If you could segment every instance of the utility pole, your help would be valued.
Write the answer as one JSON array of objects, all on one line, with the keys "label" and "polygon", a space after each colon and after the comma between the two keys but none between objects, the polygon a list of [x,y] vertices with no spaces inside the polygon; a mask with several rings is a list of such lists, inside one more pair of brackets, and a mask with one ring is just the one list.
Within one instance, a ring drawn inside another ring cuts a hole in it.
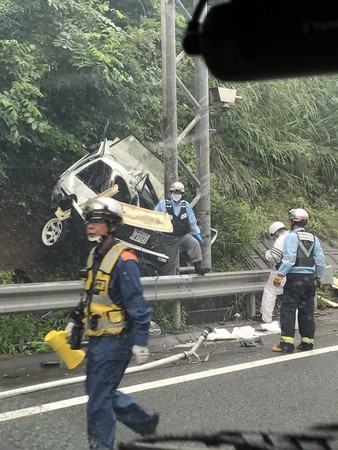
[{"label": "utility pole", "polygon": [[197,214],[200,224],[200,226],[204,233],[204,244],[202,247],[203,260],[205,267],[211,267],[211,222],[210,199],[210,158],[209,135],[209,100],[208,77],[208,71],[204,62],[200,57],[195,57],[195,81],[196,99],[199,105],[196,111],[196,113],[200,118],[196,125],[195,131],[196,164],[197,172],[196,174],[200,184],[198,191],[200,198],[197,204]]},{"label": "utility pole", "polygon": [[[165,190],[167,194],[170,183],[178,178],[178,164],[185,171],[196,186],[197,193],[191,205],[196,205],[195,211],[204,236],[204,244],[201,248],[205,267],[211,267],[210,192],[210,168],[209,129],[209,107],[208,74],[207,68],[200,57],[195,58],[195,95],[192,95],[182,81],[177,77],[176,66],[185,56],[184,51],[176,57],[175,28],[175,14],[177,6],[188,22],[192,17],[179,0],[161,0],[162,51],[163,100],[164,108],[164,157],[165,179]],[[195,111],[195,117],[178,136],[177,125],[177,103],[176,88],[177,84],[182,89],[192,104]],[[180,143],[194,129],[194,143],[196,151],[196,175],[192,174],[179,157],[177,149]]]},{"label": "utility pole", "polygon": [[174,181],[178,179],[178,164],[177,141],[177,107],[176,84],[176,57],[175,34],[175,0],[161,0],[161,7],[162,41],[162,72],[163,94],[164,115],[163,122],[164,144],[164,153],[163,151],[165,173],[164,174],[164,181],[165,195],[169,190],[170,184]]}]

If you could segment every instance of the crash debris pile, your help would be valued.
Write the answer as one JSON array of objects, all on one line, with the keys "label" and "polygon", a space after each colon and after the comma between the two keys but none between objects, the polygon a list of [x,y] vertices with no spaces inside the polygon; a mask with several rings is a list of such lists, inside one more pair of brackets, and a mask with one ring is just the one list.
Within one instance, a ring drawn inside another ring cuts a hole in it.
[{"label": "crash debris pile", "polygon": [[262,323],[260,326],[262,330],[257,330],[250,326],[234,327],[231,333],[226,328],[214,328],[213,332],[208,335],[207,341],[229,340],[254,339],[256,342],[256,338],[260,338],[268,334],[276,334],[280,333],[280,329],[278,321],[274,321],[270,323]]}]

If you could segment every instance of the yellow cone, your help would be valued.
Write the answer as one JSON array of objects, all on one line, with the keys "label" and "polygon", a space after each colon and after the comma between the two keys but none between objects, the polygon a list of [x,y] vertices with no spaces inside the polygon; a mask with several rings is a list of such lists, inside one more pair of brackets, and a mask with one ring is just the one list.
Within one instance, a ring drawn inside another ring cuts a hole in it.
[{"label": "yellow cone", "polygon": [[68,332],[64,331],[58,331],[52,330],[44,337],[44,341],[57,353],[67,366],[70,369],[77,367],[83,360],[85,356],[85,352],[82,350],[72,350],[70,346],[67,341]]}]

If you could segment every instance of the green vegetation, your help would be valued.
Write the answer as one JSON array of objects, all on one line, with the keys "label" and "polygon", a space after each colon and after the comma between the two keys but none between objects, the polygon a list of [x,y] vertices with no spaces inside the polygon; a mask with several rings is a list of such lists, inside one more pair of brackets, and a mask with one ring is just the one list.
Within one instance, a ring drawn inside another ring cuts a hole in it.
[{"label": "green vegetation", "polygon": [[266,228],[271,221],[278,220],[287,221],[286,212],[293,207],[302,207],[310,211],[310,228],[321,236],[334,242],[337,240],[338,219],[337,210],[337,173],[336,169],[338,161],[336,119],[336,105],[338,101],[337,76],[238,84],[233,86],[243,98],[232,107],[230,115],[214,119],[213,127],[218,131],[212,136],[211,153],[212,170],[217,176],[227,198],[234,198],[247,202],[262,219]]},{"label": "green vegetation", "polygon": [[[3,199],[1,206],[20,204],[30,216],[49,203],[50,192],[59,174],[84,154],[83,145],[90,151],[101,139],[104,128],[109,138],[122,137],[132,132],[160,154],[162,146],[161,28],[160,19],[160,2],[156,0],[114,2],[114,8],[99,0],[51,0],[45,3],[38,0],[0,0],[0,120],[0,192]],[[303,207],[311,213],[310,230],[334,244],[338,243],[337,184],[338,154],[337,150],[338,76],[331,76],[248,83],[222,84],[226,88],[235,88],[240,97],[226,114],[211,116],[211,127],[216,131],[210,135],[211,169],[212,226],[220,232],[213,249],[213,271],[247,268],[246,260],[256,243],[258,236],[264,233],[273,220],[287,221],[287,211],[293,207]],[[185,94],[178,89],[178,124],[180,132],[194,116],[194,111]],[[194,91],[193,58],[186,58],[178,68],[178,74],[190,91]],[[179,149],[180,155],[192,171],[196,166],[192,132]],[[177,42],[186,25],[186,19],[177,14]],[[210,86],[221,85],[219,81],[211,79]],[[191,195],[196,191],[187,179]],[[193,6],[185,0],[188,11]]]},{"label": "green vegetation", "polygon": [[[41,352],[50,350],[49,346],[43,342],[43,338],[49,331],[54,329],[59,330],[64,329],[68,322],[69,311],[58,311],[45,314],[29,314],[25,313],[19,314],[0,314],[0,354],[9,354]],[[14,273],[11,271],[0,273],[0,285],[13,284],[13,278]]]},{"label": "green vegetation", "polygon": [[[47,333],[52,330],[64,330],[69,320],[69,311],[58,311],[49,313],[45,319],[43,315],[33,314],[8,314],[0,315],[0,354],[20,354],[18,353],[30,354],[38,352],[45,352],[50,351],[50,347],[42,341]],[[153,319],[160,327],[163,333],[164,332],[174,329],[172,308],[168,305],[155,305],[153,309]],[[186,313],[183,307],[181,310],[181,330],[184,330],[186,326]]]},{"label": "green vegetation", "polygon": [[[69,320],[69,311],[56,311],[45,315],[39,314],[8,314],[0,315],[0,354],[17,354],[21,353],[28,354],[50,351],[50,347],[43,342],[44,336],[51,330],[64,330]],[[174,329],[172,308],[168,305],[155,305],[153,309],[153,319],[160,327],[163,332]],[[181,310],[181,329],[184,330],[186,326],[186,313],[183,307]]]},{"label": "green vegetation", "polygon": [[[44,337],[50,330],[63,330],[67,326],[69,319],[69,311],[61,310],[53,312],[30,314],[25,313],[19,314],[6,314],[0,315],[0,354],[17,354],[21,353],[28,354],[50,351],[50,347],[43,342]],[[155,304],[153,310],[153,319],[160,327],[163,332],[174,329],[172,307],[169,305]],[[0,273],[0,285],[13,284],[13,278],[14,273],[11,271]],[[185,329],[187,315],[183,307],[181,310],[181,330]]]},{"label": "green vegetation", "polygon": [[[49,346],[43,342],[43,338],[49,331],[54,329],[59,330],[64,329],[68,322],[69,311],[58,311],[45,314],[29,314],[25,313],[19,314],[0,314],[0,354],[14,354],[23,353],[30,354],[36,352],[50,351]],[[4,285],[13,284],[14,271],[0,272],[0,285]]]},{"label": "green vegetation", "polygon": [[[13,208],[20,204],[20,221],[41,212],[49,202],[51,190],[58,176],[71,164],[85,154],[83,144],[89,151],[101,140],[104,129],[108,138],[123,137],[132,132],[160,155],[162,147],[161,26],[160,21],[160,2],[156,0],[116,0],[114,4],[97,0],[0,0],[0,180],[1,208]],[[211,117],[211,127],[216,131],[210,135],[211,167],[211,210],[212,226],[218,230],[219,236],[213,247],[213,271],[246,269],[248,258],[260,235],[265,234],[271,221],[280,220],[287,222],[287,210],[301,206],[309,211],[311,219],[309,229],[334,245],[338,244],[338,127],[338,76],[330,76],[250,83],[225,84],[211,78],[210,85],[237,89],[237,94],[241,96],[226,114]],[[34,314],[0,315],[0,352],[14,352],[44,350],[43,337],[50,329],[62,329],[67,323],[67,312],[54,312],[46,321]],[[48,280],[73,278],[79,263],[75,256],[65,256],[64,261],[56,257],[48,265]],[[185,94],[178,89],[178,127],[182,131],[194,116],[194,111]],[[190,91],[194,92],[194,70],[192,58],[186,58],[178,68],[178,74]],[[196,167],[192,133],[179,148],[180,156],[191,170]],[[171,310],[158,305],[154,309],[154,320],[165,330],[172,328]],[[186,19],[177,14],[178,42],[186,24]],[[0,284],[12,283],[13,272],[0,273]],[[189,180],[184,180],[192,196],[195,191]],[[338,295],[326,288],[322,295]],[[186,8],[191,9],[191,2],[184,1]]]},{"label": "green vegetation", "polygon": [[[152,318],[160,327],[162,332],[165,332],[174,329],[174,322],[173,309],[170,304],[155,303],[152,313]],[[184,308],[181,306],[181,330],[184,330],[186,327],[186,322],[187,314]]]},{"label": "green vegetation", "polygon": [[13,284],[13,278],[14,272],[12,271],[9,271],[5,272],[0,272],[0,285],[4,285]]},{"label": "green vegetation", "polygon": [[44,337],[52,329],[59,330],[64,329],[68,322],[68,318],[69,312],[65,311],[54,312],[45,320],[40,316],[36,314],[8,314],[0,315],[0,354],[16,354],[21,353],[30,354],[38,352],[43,352],[50,351],[50,347],[42,341]]}]

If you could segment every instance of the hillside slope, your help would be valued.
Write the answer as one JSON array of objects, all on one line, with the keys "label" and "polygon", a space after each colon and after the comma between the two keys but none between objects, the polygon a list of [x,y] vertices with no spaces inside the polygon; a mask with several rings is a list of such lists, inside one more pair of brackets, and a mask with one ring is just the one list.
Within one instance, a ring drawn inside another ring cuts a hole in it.
[{"label": "hillside slope", "polygon": [[[75,241],[73,246],[71,242],[67,241],[54,249],[47,247],[42,243],[41,236],[41,232],[47,220],[51,217],[49,206],[34,214],[27,214],[27,209],[19,205],[8,205],[0,207],[0,250],[0,272],[12,270],[18,272],[17,282],[31,281],[36,282],[52,281],[56,279],[68,279],[67,274],[71,272],[73,266],[77,269],[80,249]],[[70,268],[68,273],[66,268]]]},{"label": "hillside slope", "polygon": [[[12,270],[18,274],[16,282],[23,282],[27,281],[38,282],[51,281],[62,279],[77,278],[77,269],[83,266],[87,249],[84,243],[73,239],[68,236],[63,243],[54,248],[46,247],[41,241],[41,232],[43,227],[52,214],[48,206],[35,214],[27,214],[27,209],[22,206],[14,204],[3,206],[3,201],[0,205],[0,272]],[[264,255],[268,247],[266,242],[261,240],[252,254],[246,261],[246,270],[255,269],[268,269]],[[332,265],[335,273],[338,268],[338,250],[326,243],[322,243],[328,264]],[[76,237],[76,233],[72,233],[72,238]]]}]

